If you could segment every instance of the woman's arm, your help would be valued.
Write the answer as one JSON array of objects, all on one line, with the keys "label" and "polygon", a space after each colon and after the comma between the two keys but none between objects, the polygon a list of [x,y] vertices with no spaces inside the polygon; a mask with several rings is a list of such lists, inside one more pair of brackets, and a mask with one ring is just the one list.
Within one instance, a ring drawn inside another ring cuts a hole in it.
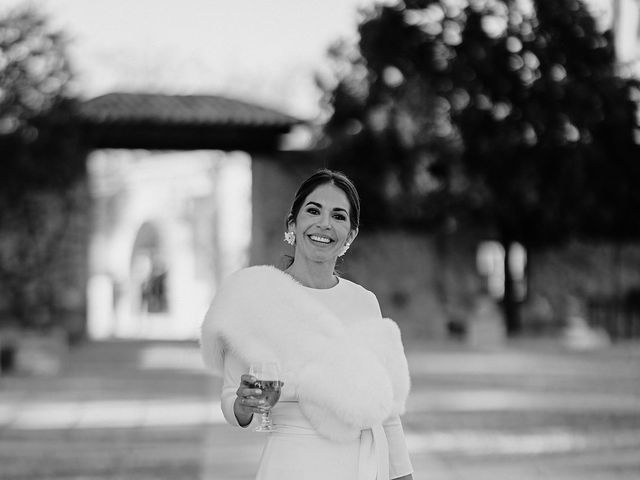
[{"label": "woman's arm", "polygon": [[247,367],[234,356],[230,354],[226,354],[224,358],[224,376],[221,397],[221,406],[224,416],[228,423],[234,426],[247,427],[251,422],[253,418],[253,414],[258,411],[262,400],[253,396],[260,394],[260,391],[252,388],[255,378],[245,374]]},{"label": "woman's arm", "polygon": [[236,397],[233,406],[233,412],[235,417],[237,421],[238,426],[243,427],[247,427],[251,422],[253,418],[253,413],[245,410],[242,405],[240,397]]},{"label": "woman's arm", "polygon": [[398,415],[391,416],[384,422],[383,426],[387,439],[389,451],[389,475],[392,480],[401,479],[408,479],[412,480],[412,476],[413,468],[410,460],[403,429],[401,421]]}]

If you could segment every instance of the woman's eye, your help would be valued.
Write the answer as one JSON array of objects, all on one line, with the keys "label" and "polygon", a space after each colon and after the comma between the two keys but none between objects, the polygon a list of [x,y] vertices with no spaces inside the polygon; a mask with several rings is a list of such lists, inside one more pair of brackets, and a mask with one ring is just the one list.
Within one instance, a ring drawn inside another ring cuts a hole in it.
[{"label": "woman's eye", "polygon": [[338,219],[336,220],[340,220],[342,221],[346,220],[346,216],[345,216],[341,214],[337,214],[333,216],[335,217],[334,218]]},{"label": "woman's eye", "polygon": [[308,213],[313,214],[319,214],[319,210],[316,208],[308,208],[307,211]]}]

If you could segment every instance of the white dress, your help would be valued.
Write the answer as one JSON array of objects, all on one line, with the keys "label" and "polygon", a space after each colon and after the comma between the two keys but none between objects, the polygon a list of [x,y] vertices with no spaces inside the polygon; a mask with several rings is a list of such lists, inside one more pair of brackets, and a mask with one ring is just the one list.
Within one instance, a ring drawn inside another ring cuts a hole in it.
[{"label": "white dress", "polygon": [[[403,476],[413,472],[407,449],[401,422],[399,416],[392,416],[381,425],[362,431],[359,439],[345,443],[337,443],[319,435],[301,413],[294,389],[285,384],[278,404],[272,409],[271,418],[278,431],[266,434],[266,441],[255,480],[387,480]],[[376,296],[359,285],[341,278],[337,285],[329,289],[316,289],[305,287],[310,294],[328,308],[344,322],[353,322],[374,317],[382,317]],[[233,406],[241,376],[248,372],[248,367],[232,354],[226,353],[224,361],[224,378],[221,399],[222,411],[228,423],[239,426],[233,411]]]}]

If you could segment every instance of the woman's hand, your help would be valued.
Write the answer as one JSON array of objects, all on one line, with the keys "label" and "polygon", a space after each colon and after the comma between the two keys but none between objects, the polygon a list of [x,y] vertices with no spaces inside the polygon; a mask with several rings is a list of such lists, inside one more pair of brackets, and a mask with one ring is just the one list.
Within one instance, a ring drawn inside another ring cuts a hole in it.
[{"label": "woman's hand", "polygon": [[261,389],[253,387],[257,379],[253,375],[244,374],[241,378],[241,383],[236,393],[237,397],[234,403],[234,413],[238,422],[242,426],[247,426],[251,422],[254,413],[263,413],[266,406],[264,399],[260,397],[262,393]]}]

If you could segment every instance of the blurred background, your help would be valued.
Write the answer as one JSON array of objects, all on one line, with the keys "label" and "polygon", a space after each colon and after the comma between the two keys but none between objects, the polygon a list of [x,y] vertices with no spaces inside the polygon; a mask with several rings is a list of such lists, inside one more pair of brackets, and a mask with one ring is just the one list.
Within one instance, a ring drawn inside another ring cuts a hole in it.
[{"label": "blurred background", "polygon": [[640,474],[640,196],[640,6],[639,0],[486,0],[326,1],[256,0],[241,6],[222,1],[4,0],[0,6],[0,274],[0,479],[252,478],[262,438],[224,426],[218,407],[219,383],[202,369],[196,342],[200,323],[219,282],[233,271],[252,264],[280,264],[287,248],[282,241],[284,218],[298,183],[319,167],[339,168],[353,178],[362,196],[363,208],[359,239],[337,267],[341,274],[376,292],[384,314],[400,323],[415,383],[404,424],[417,478],[638,478]]}]

